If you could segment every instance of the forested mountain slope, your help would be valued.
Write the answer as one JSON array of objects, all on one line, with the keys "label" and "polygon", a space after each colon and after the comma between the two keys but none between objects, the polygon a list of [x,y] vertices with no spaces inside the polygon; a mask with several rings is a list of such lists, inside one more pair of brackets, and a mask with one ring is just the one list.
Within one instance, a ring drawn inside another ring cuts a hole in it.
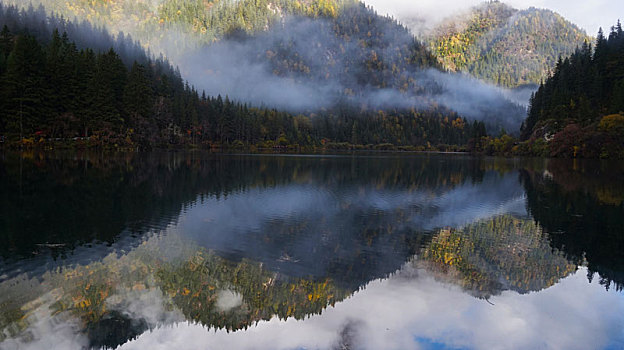
[{"label": "forested mountain slope", "polygon": [[[346,115],[377,116],[385,118],[390,114],[417,115],[426,112],[460,131],[465,123],[451,124],[458,116],[486,122],[489,131],[496,133],[502,129],[517,130],[525,115],[524,109],[508,100],[501,91],[463,76],[446,74],[438,70],[438,65],[424,45],[413,38],[409,31],[390,18],[380,16],[361,2],[346,0],[341,2],[313,1],[294,6],[299,2],[283,2],[292,5],[279,7],[273,2],[265,4],[279,21],[279,25],[266,25],[258,32],[259,27],[248,23],[244,26],[224,26],[227,18],[246,2],[224,2],[218,6],[231,6],[214,28],[227,28],[221,40],[196,50],[174,50],[183,76],[199,89],[213,96],[226,95],[235,100],[247,102],[255,106],[266,106],[295,113],[304,113],[309,116],[323,112],[335,118]],[[420,120],[408,132],[405,127],[395,128],[403,140],[409,138],[422,143],[433,134],[439,134],[443,128],[424,126],[427,122]],[[180,25],[220,13],[216,4],[212,7],[196,8],[186,16],[180,11],[178,19],[169,18],[162,22],[162,28],[173,28],[172,20]],[[221,36],[178,26],[181,37],[169,30],[154,30],[177,42],[184,42],[190,35],[216,38]],[[104,18],[125,18],[133,10],[105,11],[108,2],[97,8]],[[369,134],[375,130],[358,130],[359,126],[370,121],[359,121],[354,134]],[[74,10],[90,8],[94,5],[76,3]],[[351,141],[350,132],[341,133],[341,141]],[[249,9],[256,5],[259,16],[264,5],[249,2]],[[384,136],[379,136],[374,143],[391,140]],[[304,15],[285,16],[288,11]],[[192,2],[185,1],[179,3],[189,7]]]},{"label": "forested mountain slope", "polygon": [[[314,18],[336,16],[343,4],[353,0],[307,0],[303,1],[283,0],[127,0],[40,0],[35,2],[44,5],[46,9],[71,20],[76,19],[80,21],[86,20],[95,25],[107,28],[114,33],[121,31],[131,35],[153,51],[173,55],[178,51],[185,51],[217,40],[233,32],[245,32],[249,34],[268,29],[287,15],[300,15]],[[7,3],[23,6],[24,2],[8,0]]]},{"label": "forested mountain slope", "polygon": [[430,33],[428,40],[430,49],[447,70],[468,72],[478,78],[506,87],[516,87],[528,84],[539,84],[554,67],[560,56],[567,57],[589,39],[585,32],[556,13],[549,10],[532,8],[525,10],[517,10],[496,0],[475,7],[468,13],[450,18],[439,25]]},{"label": "forested mountain slope", "polygon": [[220,41],[184,55],[179,61],[184,76],[188,76],[195,85],[213,95],[220,93],[242,100],[297,112],[305,111],[316,112],[322,109],[332,109],[337,105],[354,106],[363,113],[377,113],[388,109],[453,111],[472,120],[484,120],[492,133],[502,129],[517,130],[525,114],[524,109],[508,100],[502,91],[462,75],[443,73],[435,59],[423,44],[414,38],[407,29],[391,18],[380,16],[372,9],[359,2],[344,3],[336,16],[313,18],[297,16],[286,17],[276,26],[252,35],[242,32],[232,33]]},{"label": "forested mountain slope", "polygon": [[[185,144],[237,147],[256,145],[260,147],[315,146],[340,142],[364,145],[386,144],[427,148],[442,144],[465,145],[470,138],[485,134],[484,123],[470,122],[446,108],[429,105],[424,108],[391,108],[376,110],[338,101],[330,108],[295,114],[268,108],[253,108],[220,96],[209,98],[184,82],[177,71],[162,59],[154,60],[147,55],[128,43],[127,37],[114,40],[104,31],[94,29],[88,24],[76,25],[56,17],[41,18],[42,9],[19,11],[15,8],[0,6],[0,25],[4,26],[1,33],[0,62],[1,97],[0,136],[21,144],[45,143],[51,140],[70,140],[77,137],[86,138],[85,144],[134,147],[149,147]],[[114,49],[93,49],[73,43],[73,35],[82,38],[105,38],[98,45],[110,44]],[[61,34],[53,28],[67,29],[72,35]]]},{"label": "forested mountain slope", "polygon": [[568,58],[559,61],[553,74],[542,84],[530,101],[529,115],[522,129],[522,139],[537,139],[541,138],[552,139],[551,146],[552,155],[558,156],[611,157],[624,157],[624,57],[624,32],[619,21],[606,37],[601,30],[597,36],[595,51],[589,45],[585,45]]}]

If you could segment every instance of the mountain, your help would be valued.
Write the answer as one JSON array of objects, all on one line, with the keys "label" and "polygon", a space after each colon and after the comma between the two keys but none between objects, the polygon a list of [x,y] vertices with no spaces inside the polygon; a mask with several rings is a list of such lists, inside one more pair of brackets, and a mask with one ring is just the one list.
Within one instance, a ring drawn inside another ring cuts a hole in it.
[{"label": "mountain", "polygon": [[435,27],[427,36],[429,47],[443,67],[451,71],[467,72],[476,77],[501,86],[513,88],[529,84],[539,84],[555,66],[559,56],[567,57],[577,48],[590,39],[584,31],[551,10],[533,8],[518,10],[498,1],[489,1],[473,8],[467,13],[450,18]]},{"label": "mountain", "polygon": [[[600,29],[596,41],[595,48],[590,44],[585,44],[569,57],[564,59],[559,59],[554,70],[530,98],[527,118],[521,128],[520,141],[506,134],[498,138],[484,137],[468,146],[469,151],[493,155],[555,157],[561,158],[624,159],[624,31],[619,20],[607,36]],[[609,197],[603,190],[604,197]]]},{"label": "mountain", "polygon": [[606,38],[601,29],[598,35],[594,51],[589,45],[585,45],[568,58],[558,61],[553,74],[542,84],[530,101],[529,115],[522,128],[522,138],[531,142],[540,139],[549,140],[551,155],[565,157],[585,157],[589,158],[624,157],[624,32],[619,21]]},{"label": "mountain", "polygon": [[[156,4],[146,1],[113,0],[109,1],[57,0],[40,0],[48,9],[67,18],[76,18],[107,28],[114,33],[121,31],[142,43],[151,52],[161,52],[179,66],[182,74],[190,83],[212,95],[222,94],[238,100],[276,108],[296,113],[331,108],[337,100],[355,100],[355,106],[363,101],[379,110],[389,106],[405,109],[432,110],[439,106],[472,120],[488,121],[490,132],[517,129],[526,115],[517,102],[502,92],[461,76],[440,75],[439,66],[424,44],[414,39],[407,30],[393,19],[381,16],[358,0],[247,0],[233,1],[165,0]],[[299,98],[283,97],[274,92],[287,93]],[[360,93],[364,90],[374,90],[374,96]],[[309,75],[306,82],[301,73]],[[293,75],[298,75],[293,83]],[[220,53],[229,51],[230,55]]]},{"label": "mountain", "polygon": [[129,33],[154,52],[162,52],[169,56],[175,56],[176,51],[183,51],[216,41],[231,33],[242,32],[250,34],[268,29],[281,20],[284,16],[293,15],[315,18],[324,17],[335,17],[345,3],[350,3],[352,0],[307,0],[303,1],[285,0],[164,0],[160,1],[146,0],[98,0],[94,1],[78,0],[61,1],[57,0],[38,0],[51,12],[62,15],[66,18],[88,21],[94,25],[107,28],[115,33],[120,32]]},{"label": "mountain", "polygon": [[[85,22],[77,25],[54,16],[46,16],[44,8],[20,11],[15,7],[0,6],[1,45],[0,54],[1,104],[0,133],[16,145],[31,146],[57,140],[65,142],[80,137],[82,146],[153,147],[186,144],[235,147],[320,147],[326,144],[348,143],[384,147],[404,146],[426,148],[438,145],[465,145],[470,138],[486,133],[482,122],[470,122],[450,109],[427,102],[426,89],[417,90],[415,82],[409,80],[411,74],[428,65],[426,50],[405,31],[395,31],[396,41],[379,40],[384,36],[358,33],[363,39],[341,48],[361,52],[352,67],[371,72],[369,77],[343,73],[344,62],[336,65],[341,75],[333,76],[333,65],[319,65],[326,68],[325,81],[319,81],[318,69],[310,78],[299,52],[292,47],[296,41],[274,41],[274,56],[263,50],[260,57],[242,55],[251,62],[272,57],[284,70],[265,71],[265,65],[255,79],[274,76],[282,90],[273,90],[273,99],[287,99],[297,89],[308,87],[307,93],[299,99],[315,101],[308,109],[295,113],[264,107],[252,107],[227,97],[202,95],[182,79],[179,72],[161,58],[155,59],[136,47],[127,36],[118,35],[116,39]],[[266,92],[268,85],[255,85],[250,69],[261,65],[257,63],[248,67],[238,66],[247,76],[235,76],[233,71],[225,72],[220,81],[205,76],[215,72],[203,66],[194,77],[222,83],[235,80],[237,87],[251,86],[251,91]],[[371,19],[369,32],[390,29],[393,22],[367,11],[361,12],[363,23]],[[113,48],[93,50],[88,47],[87,40],[79,45],[72,41],[74,37],[93,38],[95,47],[110,44]],[[225,45],[242,44],[246,51],[258,48],[243,38],[231,38]],[[320,20],[314,23],[328,35],[335,28]],[[376,57],[375,49],[387,50],[389,63]],[[401,98],[407,104],[372,108]],[[411,90],[404,93],[397,88],[403,80]],[[365,99],[374,95],[381,101],[364,104]],[[354,87],[352,92],[337,88],[337,84]],[[236,64],[237,55],[231,55],[229,62]],[[440,96],[439,87],[428,87]],[[336,94],[320,95],[321,91],[330,91]],[[197,58],[208,57],[199,51]],[[61,35],[58,28],[70,33]],[[221,55],[232,52],[217,50]]]},{"label": "mountain", "polygon": [[455,112],[471,121],[482,120],[488,124],[490,132],[497,132],[502,129],[517,130],[526,112],[501,91],[463,75],[445,74],[424,44],[414,39],[407,29],[391,18],[380,16],[372,9],[357,1],[344,1],[335,14],[323,16],[286,16],[276,25],[259,32],[240,31],[231,33],[217,42],[185,54],[178,61],[184,74],[197,86],[211,94],[224,93],[239,100],[248,101],[255,105],[263,104],[295,112],[307,111],[330,110],[337,105],[355,106],[364,113],[393,109],[426,111]]}]

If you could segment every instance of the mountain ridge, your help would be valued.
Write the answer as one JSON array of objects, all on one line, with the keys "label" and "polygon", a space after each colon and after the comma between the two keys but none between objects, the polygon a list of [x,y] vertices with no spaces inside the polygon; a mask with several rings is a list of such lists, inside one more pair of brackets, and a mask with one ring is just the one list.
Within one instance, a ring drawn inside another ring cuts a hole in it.
[{"label": "mountain ridge", "polygon": [[525,10],[519,10],[498,1],[491,1],[472,8],[466,13],[448,18],[432,30],[425,39],[429,44],[429,48],[443,66],[450,71],[463,71],[483,80],[505,87],[514,88],[519,86],[539,84],[555,66],[557,59],[561,56],[566,57],[573,53],[575,49],[591,39],[584,31],[554,11],[532,7]]}]

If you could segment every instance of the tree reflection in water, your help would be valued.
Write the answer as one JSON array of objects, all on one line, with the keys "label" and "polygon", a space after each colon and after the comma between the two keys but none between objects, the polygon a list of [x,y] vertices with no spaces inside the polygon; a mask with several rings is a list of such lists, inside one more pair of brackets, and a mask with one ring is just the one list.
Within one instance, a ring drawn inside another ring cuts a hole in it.
[{"label": "tree reflection in water", "polygon": [[[452,347],[484,347],[468,335],[471,326],[452,323],[470,320],[469,310],[477,310],[474,321],[492,325],[502,335],[518,329],[517,348],[536,346],[527,339],[536,328],[525,322],[541,322],[554,327],[547,348],[591,346],[584,337],[591,331],[602,335],[604,344],[623,339],[612,330],[624,324],[612,311],[623,302],[611,293],[599,295],[594,283],[581,285],[577,274],[599,275],[600,284],[621,289],[623,213],[618,186],[604,185],[617,180],[622,168],[539,161],[518,161],[439,156],[397,157],[319,157],[221,156],[205,154],[168,153],[141,155],[54,157],[32,154],[24,158],[7,155],[1,163],[0,206],[7,214],[0,218],[1,255],[0,292],[0,340],[3,347],[41,348],[55,344],[61,347],[114,347],[141,336],[127,346],[165,346],[166,341],[153,345],[149,330],[175,338],[196,329],[189,325],[176,333],[170,326],[186,322],[217,330],[212,340],[226,342],[250,338],[248,327],[286,336],[287,329],[309,329],[314,336],[292,335],[292,342],[274,340],[274,348],[325,347],[375,348],[383,340],[392,349],[392,340],[371,327],[400,328],[399,340],[411,333],[412,341],[393,348],[414,348],[413,342],[440,342]],[[575,308],[598,327],[577,330],[577,341],[564,327],[573,320],[546,321],[538,306],[546,300],[559,308],[552,315],[562,315],[565,307],[574,308],[565,292],[580,299],[596,298],[604,317]],[[504,310],[486,311],[482,298],[520,313],[515,322]],[[332,324],[331,332],[323,327],[327,342],[319,344],[318,323]],[[402,307],[414,314],[407,319],[383,313],[401,313]],[[451,318],[444,323],[427,308]],[[498,329],[497,318],[511,329]],[[459,334],[458,339],[445,339],[446,334]],[[198,341],[207,337],[196,334]]]}]

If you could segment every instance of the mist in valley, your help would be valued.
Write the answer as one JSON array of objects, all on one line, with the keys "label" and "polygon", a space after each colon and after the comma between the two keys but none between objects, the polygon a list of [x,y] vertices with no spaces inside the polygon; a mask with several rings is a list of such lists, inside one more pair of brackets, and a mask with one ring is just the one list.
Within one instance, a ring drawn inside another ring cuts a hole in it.
[{"label": "mist in valley", "polygon": [[[197,34],[189,33],[174,25],[162,28],[158,34],[154,33],[148,38],[143,38],[135,23],[128,20],[118,20],[116,27],[105,28],[116,35],[93,35],[91,46],[104,50],[98,42],[113,46],[113,37],[129,44],[115,47],[125,61],[144,60],[134,46],[134,39],[149,41],[149,55],[157,56],[162,55],[179,68],[183,78],[195,87],[211,96],[222,95],[251,105],[274,108],[296,113],[312,114],[340,105],[346,105],[367,110],[395,110],[404,109],[453,111],[470,120],[483,120],[491,132],[518,130],[526,115],[526,93],[519,95],[515,92],[490,85],[464,74],[447,73],[436,67],[435,60],[407,29],[389,18],[376,16],[373,10],[360,5],[353,5],[360,8],[346,9],[335,19],[286,16],[265,31],[253,34],[235,31],[213,44],[198,45]],[[74,28],[62,28],[71,32],[70,38],[85,46],[89,41],[88,34],[81,34]],[[153,10],[158,7],[158,2],[145,2]],[[43,10],[40,8],[34,12],[41,18]]]}]

